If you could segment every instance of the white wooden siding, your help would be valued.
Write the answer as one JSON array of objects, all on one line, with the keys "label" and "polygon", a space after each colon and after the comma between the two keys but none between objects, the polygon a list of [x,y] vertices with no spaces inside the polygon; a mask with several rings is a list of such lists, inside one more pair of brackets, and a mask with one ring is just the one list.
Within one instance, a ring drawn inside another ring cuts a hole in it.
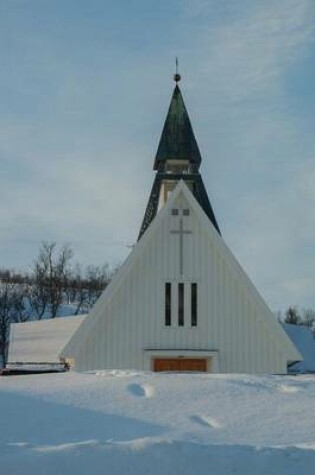
[{"label": "white wooden siding", "polygon": [[[119,273],[94,308],[88,319],[64,351],[65,356],[75,357],[76,369],[80,371],[105,368],[136,369],[149,370],[151,365],[144,350],[163,349],[218,351],[218,365],[220,372],[267,373],[286,373],[287,360],[299,359],[299,355],[243,271],[185,185],[181,183],[144,235]],[[191,327],[190,312],[190,293],[185,285],[185,327],[178,327],[177,282],[198,283],[198,327]],[[170,209],[180,204],[190,210],[190,216],[184,218],[184,228],[192,230],[192,234],[184,236],[184,277],[179,276],[179,237],[169,232],[178,228],[178,216],[171,216]],[[165,282],[172,282],[172,327],[165,327],[164,302]]]}]

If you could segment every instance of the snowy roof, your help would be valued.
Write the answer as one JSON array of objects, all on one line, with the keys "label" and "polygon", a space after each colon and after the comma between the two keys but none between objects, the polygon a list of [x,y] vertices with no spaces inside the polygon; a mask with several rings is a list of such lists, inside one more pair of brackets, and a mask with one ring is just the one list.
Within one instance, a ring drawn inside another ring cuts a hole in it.
[{"label": "snowy roof", "polygon": [[73,334],[85,319],[86,315],[62,317],[51,319],[11,324],[8,359],[8,363],[58,363],[61,351]]},{"label": "snowy roof", "polygon": [[296,346],[303,358],[303,360],[293,365],[292,369],[299,372],[315,372],[315,340],[312,334],[306,326],[300,325],[296,325],[284,323],[283,326],[286,332]]}]

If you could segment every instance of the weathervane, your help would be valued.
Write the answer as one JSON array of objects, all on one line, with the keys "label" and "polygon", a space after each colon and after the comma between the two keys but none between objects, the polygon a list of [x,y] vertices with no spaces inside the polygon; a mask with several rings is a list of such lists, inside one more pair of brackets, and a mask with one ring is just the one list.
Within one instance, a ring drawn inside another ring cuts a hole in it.
[{"label": "weathervane", "polygon": [[181,76],[178,72],[178,59],[177,56],[175,60],[176,68],[176,72],[173,77],[175,82],[177,83],[181,80]]}]

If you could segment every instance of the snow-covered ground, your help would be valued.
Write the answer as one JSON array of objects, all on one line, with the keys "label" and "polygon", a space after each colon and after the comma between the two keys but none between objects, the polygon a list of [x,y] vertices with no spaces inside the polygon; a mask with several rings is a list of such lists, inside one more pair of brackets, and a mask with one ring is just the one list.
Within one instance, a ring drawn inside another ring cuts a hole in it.
[{"label": "snow-covered ground", "polygon": [[190,474],[235,475],[308,475],[315,474],[315,377],[310,375],[297,377],[189,374],[162,374],[114,371],[89,374],[66,373],[62,374],[0,377],[1,436],[0,451],[0,474],[29,475],[133,474],[140,475]]}]

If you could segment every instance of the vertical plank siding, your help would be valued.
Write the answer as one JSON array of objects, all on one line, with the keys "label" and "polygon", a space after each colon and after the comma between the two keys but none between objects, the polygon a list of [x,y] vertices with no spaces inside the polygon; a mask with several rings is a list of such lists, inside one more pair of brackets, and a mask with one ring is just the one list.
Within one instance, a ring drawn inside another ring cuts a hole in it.
[{"label": "vertical plank siding", "polygon": [[[270,312],[255,290],[235,259],[215,231],[209,233],[198,214],[191,207],[185,196],[181,196],[182,206],[190,209],[190,216],[184,217],[184,227],[193,233],[184,236],[184,276],[179,276],[179,236],[170,233],[178,224],[177,218],[166,211],[131,264],[122,270],[122,275],[110,297],[97,303],[89,318],[94,319],[90,329],[91,334],[86,338],[82,332],[83,341],[73,349],[77,371],[106,368],[151,370],[151,364],[145,350],[162,349],[218,350],[219,372],[274,373],[285,373],[288,356],[284,345],[278,343],[279,333],[274,332],[270,320]],[[178,327],[178,282],[183,282],[185,286],[185,304],[184,327]],[[198,305],[197,327],[191,327],[191,282],[197,282]],[[171,282],[171,327],[165,326],[165,282]]]}]

